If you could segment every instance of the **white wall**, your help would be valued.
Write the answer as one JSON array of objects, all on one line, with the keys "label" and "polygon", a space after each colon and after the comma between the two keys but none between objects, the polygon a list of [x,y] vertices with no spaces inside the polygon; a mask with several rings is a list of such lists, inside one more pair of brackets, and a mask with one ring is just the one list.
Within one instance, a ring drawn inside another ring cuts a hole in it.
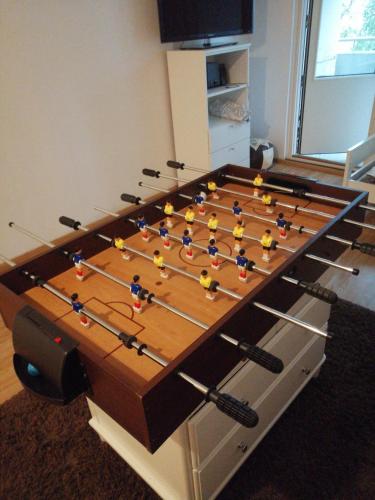
[{"label": "white wall", "polygon": [[251,76],[250,94],[252,115],[252,137],[268,138],[276,147],[279,159],[285,157],[286,153],[290,79],[291,71],[297,71],[292,66],[292,44],[294,33],[294,19],[296,12],[296,3],[302,0],[255,0],[255,28],[251,40],[252,45],[250,66]]},{"label": "white wall", "polygon": [[63,214],[77,218],[86,224],[102,216],[91,208],[96,205],[115,210],[123,206],[119,198],[122,192],[150,194],[136,186],[143,167],[160,168],[174,155],[165,51],[168,47],[160,45],[156,1],[152,0],[1,0],[0,8],[0,253],[12,258],[38,245],[7,227],[11,220],[50,240],[67,232],[58,222],[58,217]]}]

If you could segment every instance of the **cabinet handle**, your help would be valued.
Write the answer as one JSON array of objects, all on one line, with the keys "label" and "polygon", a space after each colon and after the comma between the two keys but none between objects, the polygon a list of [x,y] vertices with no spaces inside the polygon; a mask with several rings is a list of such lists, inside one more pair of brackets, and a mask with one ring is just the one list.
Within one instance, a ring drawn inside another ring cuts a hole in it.
[{"label": "cabinet handle", "polygon": [[229,151],[234,151],[235,149],[236,148],[233,147],[229,148]]},{"label": "cabinet handle", "polygon": [[307,377],[311,372],[311,370],[307,368],[303,368],[302,370],[302,374],[303,372]]},{"label": "cabinet handle", "polygon": [[248,446],[245,442],[241,441],[238,445],[237,447],[242,453],[246,453],[247,449],[248,451]]}]

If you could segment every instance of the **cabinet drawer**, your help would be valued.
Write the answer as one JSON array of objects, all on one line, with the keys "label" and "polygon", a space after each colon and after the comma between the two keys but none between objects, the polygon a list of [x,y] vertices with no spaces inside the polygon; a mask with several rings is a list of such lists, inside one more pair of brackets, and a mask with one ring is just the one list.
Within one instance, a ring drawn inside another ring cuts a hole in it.
[{"label": "cabinet drawer", "polygon": [[253,405],[260,417],[258,426],[252,429],[248,429],[237,425],[232,434],[222,445],[217,452],[204,466],[201,470],[197,469],[194,472],[196,484],[201,493],[201,497],[205,499],[211,498],[227,481],[244,461],[273,424],[311,377],[311,375],[324,359],[324,342],[319,338],[314,338],[305,349],[299,358],[291,365],[289,369],[272,388]]},{"label": "cabinet drawer", "polygon": [[250,139],[250,121],[232,121],[214,117],[210,117],[209,122],[211,146],[211,152],[215,152],[219,150],[227,147],[244,139]]},{"label": "cabinet drawer", "polygon": [[215,152],[211,156],[211,160],[212,168],[215,169],[229,163],[234,164],[241,161],[244,161],[245,158],[249,157],[250,140],[251,139],[247,138]]},{"label": "cabinet drawer", "polygon": [[[224,392],[229,393],[238,399],[248,401],[252,408],[255,401],[259,398],[287,371],[288,367],[306,346],[309,343],[318,337],[296,326],[289,323],[282,327],[283,323],[279,323],[279,331],[262,347],[266,350],[281,358],[284,364],[284,371],[278,376],[249,361],[238,373],[220,389]],[[197,468],[231,431],[237,424],[231,419],[219,411],[213,403],[208,403],[188,422],[189,434],[192,447],[192,461]],[[321,326],[326,322],[329,316],[330,306],[315,299],[311,299],[297,316],[305,321]]]}]

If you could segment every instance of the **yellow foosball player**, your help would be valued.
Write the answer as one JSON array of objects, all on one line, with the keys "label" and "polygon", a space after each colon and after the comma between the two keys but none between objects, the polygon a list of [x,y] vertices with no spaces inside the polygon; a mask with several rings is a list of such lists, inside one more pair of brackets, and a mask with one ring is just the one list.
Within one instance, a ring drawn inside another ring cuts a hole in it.
[{"label": "yellow foosball player", "polygon": [[213,199],[219,199],[219,195],[217,193],[217,186],[215,182],[211,180],[209,180],[207,184],[207,189],[208,187],[209,192],[212,196]]},{"label": "yellow foosball player", "polygon": [[262,186],[263,182],[263,179],[261,175],[259,174],[257,174],[253,181],[254,189],[253,194],[255,197],[259,197],[260,190],[258,189]]},{"label": "yellow foosball player", "polygon": [[189,232],[190,236],[193,234],[193,226],[195,217],[195,213],[193,209],[193,206],[189,206],[186,212],[185,213],[186,228]]},{"label": "yellow foosball player", "polygon": [[215,300],[215,298],[217,291],[217,286],[219,286],[218,282],[212,279],[208,274],[207,270],[203,269],[201,272],[199,281],[201,285],[202,285],[206,292],[206,298],[210,300]]},{"label": "yellow foosball player", "polygon": [[274,247],[274,241],[271,234],[271,230],[270,229],[266,229],[261,239],[261,243],[263,250],[262,259],[267,262],[271,261],[270,260],[270,252]]},{"label": "yellow foosball player", "polygon": [[118,249],[122,254],[122,258],[126,260],[130,260],[130,255],[126,248],[124,239],[120,237],[115,237],[113,241],[114,247]]},{"label": "yellow foosball player", "polygon": [[207,224],[209,231],[209,242],[212,238],[213,239],[216,241],[216,234],[219,221],[217,218],[217,217],[216,213],[212,213],[208,220]]},{"label": "yellow foosball player", "polygon": [[264,191],[262,198],[262,201],[266,208],[266,212],[272,214],[274,211],[273,202],[271,194],[267,191]]},{"label": "yellow foosball player", "polygon": [[173,222],[172,218],[173,216],[174,208],[173,204],[169,201],[168,200],[165,204],[164,208],[164,212],[166,216],[166,224],[168,228],[172,228],[173,226]]},{"label": "yellow foosball player", "polygon": [[164,257],[161,255],[159,250],[155,250],[153,254],[154,255],[153,262],[158,268],[160,272],[160,276],[165,279],[168,278],[168,274],[165,269],[164,262]]},{"label": "yellow foosball player", "polygon": [[245,229],[241,221],[238,221],[236,225],[233,229],[232,233],[234,237],[234,250],[238,253],[241,248],[241,244],[243,237],[244,231]]}]

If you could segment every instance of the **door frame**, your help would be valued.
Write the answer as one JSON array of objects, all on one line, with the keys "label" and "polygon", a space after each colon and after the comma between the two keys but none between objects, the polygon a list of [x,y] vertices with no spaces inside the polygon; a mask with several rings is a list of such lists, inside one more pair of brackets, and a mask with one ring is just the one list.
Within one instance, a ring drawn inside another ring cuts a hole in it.
[{"label": "door frame", "polygon": [[340,170],[344,170],[344,164],[300,154],[300,149],[303,126],[303,119],[305,88],[309,50],[309,46],[311,30],[312,12],[314,0],[293,0],[293,13],[294,11],[291,56],[291,70],[290,75],[288,115],[286,141],[286,155],[287,159],[313,164],[326,166]]}]

